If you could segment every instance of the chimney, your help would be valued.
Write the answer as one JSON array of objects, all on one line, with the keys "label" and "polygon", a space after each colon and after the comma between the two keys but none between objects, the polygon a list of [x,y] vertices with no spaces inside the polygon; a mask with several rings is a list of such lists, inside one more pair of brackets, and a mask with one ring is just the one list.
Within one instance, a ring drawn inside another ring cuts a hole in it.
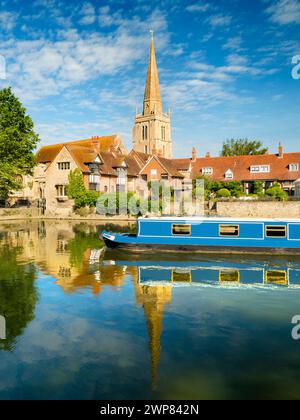
[{"label": "chimney", "polygon": [[192,152],[192,162],[195,162],[197,158],[197,151],[195,147],[193,147]]},{"label": "chimney", "polygon": [[281,158],[283,157],[283,147],[281,142],[280,141],[278,148],[278,157]]},{"label": "chimney", "polygon": [[211,157],[210,152],[207,152],[205,157],[208,158],[210,158]]},{"label": "chimney", "polygon": [[157,155],[157,152],[156,145],[153,145],[152,150],[152,155],[155,156]]},{"label": "chimney", "polygon": [[99,141],[97,136],[93,136],[95,137],[92,137],[92,141],[91,143],[94,150],[94,152],[99,154],[100,152],[100,141]]}]

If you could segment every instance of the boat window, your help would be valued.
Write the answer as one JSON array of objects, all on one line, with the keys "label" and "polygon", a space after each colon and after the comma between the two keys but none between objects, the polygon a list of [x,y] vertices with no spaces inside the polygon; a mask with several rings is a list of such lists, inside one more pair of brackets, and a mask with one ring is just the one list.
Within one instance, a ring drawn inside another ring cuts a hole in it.
[{"label": "boat window", "polygon": [[266,236],[267,237],[276,237],[285,238],[287,235],[287,230],[286,226],[277,226],[273,225],[275,226],[266,226],[265,230]]},{"label": "boat window", "polygon": [[228,283],[239,283],[240,281],[240,271],[238,270],[221,270],[219,273],[219,281],[223,283],[223,282]]},{"label": "boat window", "polygon": [[172,234],[175,235],[191,235],[191,225],[183,225],[175,224],[177,225],[172,225]]},{"label": "boat window", "polygon": [[265,279],[266,283],[268,283],[280,285],[286,285],[287,283],[287,272],[285,271],[279,271],[271,270],[266,272],[266,276]]},{"label": "boat window", "polygon": [[239,235],[239,225],[220,225],[219,228],[219,235],[222,236],[238,237]]},{"label": "boat window", "polygon": [[172,282],[189,283],[193,282],[192,281],[192,275],[191,271],[186,272],[182,272],[174,270],[173,269],[172,276]]}]

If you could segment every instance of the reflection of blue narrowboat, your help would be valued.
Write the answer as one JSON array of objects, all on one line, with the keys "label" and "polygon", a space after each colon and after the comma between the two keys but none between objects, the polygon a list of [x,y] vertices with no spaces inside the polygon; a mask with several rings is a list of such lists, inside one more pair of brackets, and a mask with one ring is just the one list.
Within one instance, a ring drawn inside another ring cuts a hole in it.
[{"label": "reflection of blue narrowboat", "polygon": [[119,248],[137,252],[145,250],[182,251],[209,253],[264,254],[300,254],[300,220],[246,219],[216,218],[180,218],[142,218],[137,221],[137,235],[102,232],[102,236],[108,248]]},{"label": "reflection of blue narrowboat", "polygon": [[115,265],[134,266],[138,267],[138,279],[140,285],[151,286],[165,286],[169,285],[174,287],[183,286],[198,286],[245,287],[249,286],[256,287],[284,287],[300,289],[300,264],[286,264],[278,262],[273,264],[254,263],[250,261],[242,263],[238,263],[222,261],[214,263],[208,261],[196,262],[179,262],[165,261],[161,262],[149,261],[134,262],[126,261],[104,261],[104,265],[117,264]]}]

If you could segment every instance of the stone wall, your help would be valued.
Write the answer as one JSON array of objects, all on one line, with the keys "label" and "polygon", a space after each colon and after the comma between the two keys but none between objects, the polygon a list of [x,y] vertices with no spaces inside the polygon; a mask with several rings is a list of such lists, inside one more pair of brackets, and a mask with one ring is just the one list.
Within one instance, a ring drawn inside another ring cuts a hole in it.
[{"label": "stone wall", "polygon": [[22,207],[20,208],[1,208],[0,211],[0,219],[5,221],[6,220],[11,220],[24,219],[38,217],[39,215],[39,209],[35,208],[28,208]]},{"label": "stone wall", "polygon": [[279,202],[269,201],[265,202],[259,201],[229,201],[227,202],[217,202],[216,207],[217,215],[227,217],[246,217],[269,218],[300,218],[300,201]]}]

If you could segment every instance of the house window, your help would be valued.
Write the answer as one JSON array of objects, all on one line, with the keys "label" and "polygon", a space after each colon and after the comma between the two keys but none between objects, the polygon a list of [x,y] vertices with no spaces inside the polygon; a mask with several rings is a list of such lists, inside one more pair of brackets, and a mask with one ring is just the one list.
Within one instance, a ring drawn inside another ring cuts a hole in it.
[{"label": "house window", "polygon": [[250,172],[253,173],[269,173],[270,171],[270,165],[254,165],[256,166],[251,166],[250,168]]},{"label": "house window", "polygon": [[266,226],[265,229],[265,233],[266,237],[281,238],[286,238],[287,234],[287,230],[286,226]]},{"label": "house window", "polygon": [[157,169],[151,169],[151,176],[157,176]]},{"label": "house window", "polygon": [[126,185],[127,174],[126,173],[126,169],[122,168],[118,168],[117,171],[118,176],[117,181],[117,185]]},{"label": "house window", "polygon": [[219,225],[219,235],[221,236],[234,237],[238,237],[239,235],[239,225]]},{"label": "house window", "polygon": [[64,198],[68,196],[67,191],[67,186],[65,185],[57,185],[56,187],[57,193],[57,197],[60,198]]},{"label": "house window", "polygon": [[172,235],[185,236],[190,236],[191,234],[191,225],[184,225],[174,224],[176,225],[172,225]]},{"label": "house window", "polygon": [[213,173],[213,168],[211,167],[204,167],[203,169],[202,167],[202,171],[201,169],[203,175],[212,175]]},{"label": "house window", "polygon": [[225,179],[233,179],[233,172],[230,170],[228,170],[225,174]]},{"label": "house window", "polygon": [[289,171],[292,172],[298,172],[299,170],[299,164],[290,164],[289,167]]},{"label": "house window", "polygon": [[58,165],[58,169],[61,170],[70,170],[70,162],[59,162]]},{"label": "house window", "polygon": [[148,154],[148,146],[146,144],[145,149],[145,154]]}]

